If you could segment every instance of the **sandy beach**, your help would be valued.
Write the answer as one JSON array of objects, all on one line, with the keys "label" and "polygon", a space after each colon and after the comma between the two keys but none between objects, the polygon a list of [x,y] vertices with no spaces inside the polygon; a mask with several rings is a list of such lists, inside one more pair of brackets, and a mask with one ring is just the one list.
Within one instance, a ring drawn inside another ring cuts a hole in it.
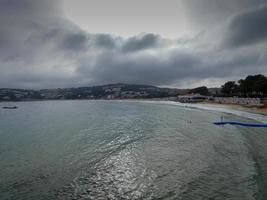
[{"label": "sandy beach", "polygon": [[219,108],[225,108],[232,109],[240,111],[244,111],[253,113],[265,115],[267,116],[267,107],[259,108],[253,108],[245,107],[241,105],[233,104],[222,104],[210,102],[201,102],[201,104],[205,104],[211,106],[213,106]]}]

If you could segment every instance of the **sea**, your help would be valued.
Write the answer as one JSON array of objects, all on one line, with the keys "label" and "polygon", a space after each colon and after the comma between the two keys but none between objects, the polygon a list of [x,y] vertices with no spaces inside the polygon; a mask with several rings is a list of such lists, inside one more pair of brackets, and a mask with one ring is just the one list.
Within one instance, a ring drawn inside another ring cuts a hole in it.
[{"label": "sea", "polygon": [[[64,101],[45,101],[0,103],[0,200],[29,200],[80,199],[84,200],[97,199],[103,200],[108,199],[167,199],[190,200],[267,200],[267,128],[233,126],[229,125],[217,126],[212,123],[221,119],[248,122],[267,122],[267,116],[201,105],[183,104],[172,102],[142,101],[66,100]],[[8,110],[1,107],[12,104],[18,106],[18,109]]]}]

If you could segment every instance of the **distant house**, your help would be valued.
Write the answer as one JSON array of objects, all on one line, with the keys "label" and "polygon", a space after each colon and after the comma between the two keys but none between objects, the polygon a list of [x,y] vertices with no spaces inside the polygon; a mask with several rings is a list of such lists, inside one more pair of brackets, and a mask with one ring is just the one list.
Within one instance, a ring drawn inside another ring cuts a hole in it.
[{"label": "distant house", "polygon": [[205,96],[198,94],[185,94],[187,95],[182,95],[178,96],[178,101],[184,103],[194,103],[201,102],[207,99],[207,96]]}]

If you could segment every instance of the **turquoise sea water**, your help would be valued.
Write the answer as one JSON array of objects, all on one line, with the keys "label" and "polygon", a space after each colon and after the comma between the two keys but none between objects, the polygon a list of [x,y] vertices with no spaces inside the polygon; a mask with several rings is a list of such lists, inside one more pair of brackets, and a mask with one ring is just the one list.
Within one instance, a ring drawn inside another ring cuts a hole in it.
[{"label": "turquoise sea water", "polygon": [[[18,110],[8,110],[0,109],[0,199],[129,199],[151,199],[212,200],[229,199],[238,200],[267,199],[267,129],[230,126],[214,126],[211,122],[220,119],[221,113],[217,111],[211,111],[194,108],[186,108],[175,105],[152,102],[100,101],[45,101],[41,102],[17,102]],[[230,114],[223,114],[226,119],[233,120],[252,121]],[[0,103],[1,108],[6,103]]]}]

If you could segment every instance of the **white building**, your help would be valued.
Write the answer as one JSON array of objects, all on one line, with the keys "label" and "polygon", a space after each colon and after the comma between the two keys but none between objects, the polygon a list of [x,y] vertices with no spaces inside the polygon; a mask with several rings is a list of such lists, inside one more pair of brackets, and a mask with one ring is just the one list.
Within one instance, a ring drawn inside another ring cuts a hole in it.
[{"label": "white building", "polygon": [[192,103],[201,102],[207,99],[207,97],[199,94],[185,94],[187,95],[182,95],[178,96],[178,101],[184,103]]}]

